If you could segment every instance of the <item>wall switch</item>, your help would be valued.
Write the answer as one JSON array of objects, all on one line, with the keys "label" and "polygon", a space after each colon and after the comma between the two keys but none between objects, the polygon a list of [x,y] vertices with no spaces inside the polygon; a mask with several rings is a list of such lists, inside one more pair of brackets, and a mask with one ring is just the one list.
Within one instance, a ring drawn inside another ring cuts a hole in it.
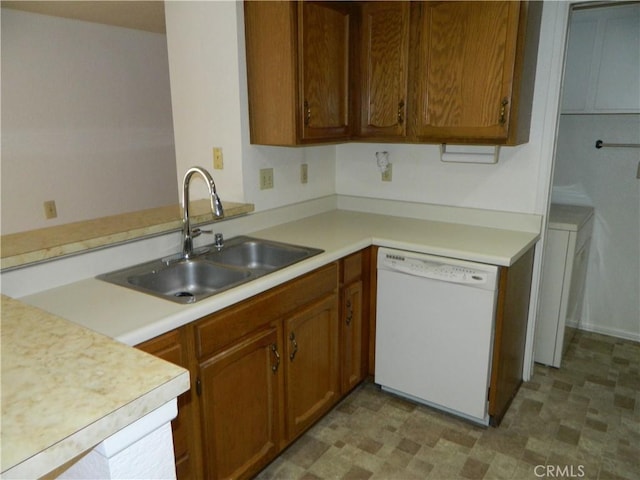
[{"label": "wall switch", "polygon": [[266,168],[260,170],[260,190],[271,189],[274,187],[273,168]]},{"label": "wall switch", "polygon": [[386,168],[381,174],[381,180],[385,182],[391,182],[392,180],[392,165],[393,164],[389,163]]},{"label": "wall switch", "polygon": [[57,210],[56,205],[54,200],[49,200],[51,201],[46,201],[44,202],[44,206],[45,218],[48,219],[52,219],[57,217]]},{"label": "wall switch", "polygon": [[213,150],[213,165],[214,169],[221,170],[223,169],[223,157],[222,148],[220,147],[214,147]]},{"label": "wall switch", "polygon": [[308,183],[308,164],[304,163],[306,164],[301,164],[300,173],[300,181],[303,185],[304,184]]}]

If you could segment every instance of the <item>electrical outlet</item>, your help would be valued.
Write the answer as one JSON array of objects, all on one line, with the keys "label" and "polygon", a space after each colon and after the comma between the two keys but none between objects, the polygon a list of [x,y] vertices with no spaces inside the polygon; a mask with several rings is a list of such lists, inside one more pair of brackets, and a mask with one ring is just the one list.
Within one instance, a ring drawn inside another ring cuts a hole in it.
[{"label": "electrical outlet", "polygon": [[221,170],[223,169],[223,157],[222,148],[220,147],[214,147],[213,150],[213,165],[214,169]]},{"label": "electrical outlet", "polygon": [[308,164],[304,163],[306,164],[301,164],[300,175],[300,181],[303,185],[304,184],[308,183]]},{"label": "electrical outlet", "polygon": [[274,187],[273,168],[266,168],[260,170],[260,190],[271,189]]},{"label": "electrical outlet", "polygon": [[48,219],[52,219],[57,217],[57,210],[56,205],[54,200],[49,200],[51,201],[46,201],[44,202],[44,206],[45,218]]},{"label": "electrical outlet", "polygon": [[381,175],[381,180],[385,182],[391,182],[392,180],[392,165],[393,164],[389,163],[386,169]]}]

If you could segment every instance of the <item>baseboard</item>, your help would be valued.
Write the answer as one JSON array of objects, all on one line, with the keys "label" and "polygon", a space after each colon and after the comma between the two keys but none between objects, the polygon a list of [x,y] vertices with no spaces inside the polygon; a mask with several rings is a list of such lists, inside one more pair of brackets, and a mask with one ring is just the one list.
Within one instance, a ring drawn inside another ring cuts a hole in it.
[{"label": "baseboard", "polygon": [[636,342],[640,342],[640,333],[629,332],[624,330],[600,326],[591,324],[580,324],[578,329],[589,332],[597,333]]}]

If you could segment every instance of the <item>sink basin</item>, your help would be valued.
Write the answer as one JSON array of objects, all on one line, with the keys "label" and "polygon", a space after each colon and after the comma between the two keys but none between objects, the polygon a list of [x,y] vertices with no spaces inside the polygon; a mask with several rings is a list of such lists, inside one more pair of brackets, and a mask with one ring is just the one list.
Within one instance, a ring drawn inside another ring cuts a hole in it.
[{"label": "sink basin", "polygon": [[322,252],[318,249],[269,241],[245,236],[241,236],[226,241],[225,245],[220,248],[213,246],[204,249],[202,253],[188,260],[180,259],[179,255],[166,259],[160,259],[97,276],[98,279],[183,304],[192,303],[234,287]]},{"label": "sink basin", "polygon": [[180,303],[191,303],[242,283],[253,275],[250,270],[225,267],[201,260],[183,260],[167,264],[161,261],[155,261],[98,276],[99,279],[165,298]]},{"label": "sink basin", "polygon": [[208,260],[220,264],[257,270],[272,271],[292,264],[304,259],[322,252],[322,250],[318,249],[287,244],[248,237],[237,237],[228,241],[222,249],[211,251],[203,256]]}]

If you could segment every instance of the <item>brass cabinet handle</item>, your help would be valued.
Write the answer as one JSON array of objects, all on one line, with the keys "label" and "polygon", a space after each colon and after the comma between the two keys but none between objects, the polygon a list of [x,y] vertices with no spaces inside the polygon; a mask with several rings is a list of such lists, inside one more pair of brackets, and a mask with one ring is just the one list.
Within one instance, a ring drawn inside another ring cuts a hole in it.
[{"label": "brass cabinet handle", "polygon": [[346,325],[349,326],[353,318],[353,312],[351,300],[347,300],[346,304],[347,312],[346,321]]},{"label": "brass cabinet handle", "polygon": [[279,353],[277,349],[277,345],[275,343],[271,345],[271,350],[274,354],[276,359],[276,363],[272,366],[272,370],[274,374],[276,373],[279,367],[280,363],[280,357]]},{"label": "brass cabinet handle", "polygon": [[293,351],[290,354],[290,360],[293,361],[295,357],[298,350],[298,346],[295,337],[295,335],[292,331],[288,339],[292,342],[293,347]]},{"label": "brass cabinet handle", "polygon": [[402,125],[404,121],[404,107],[405,105],[404,100],[400,100],[400,101],[398,105],[397,118],[399,126],[400,125]]},{"label": "brass cabinet handle", "polygon": [[309,126],[311,117],[311,111],[310,106],[307,100],[305,100],[304,103],[305,115],[304,124],[305,126]]},{"label": "brass cabinet handle", "polygon": [[508,105],[509,101],[506,97],[502,100],[501,104],[500,115],[499,123],[501,124],[505,124],[506,120],[506,106]]}]

